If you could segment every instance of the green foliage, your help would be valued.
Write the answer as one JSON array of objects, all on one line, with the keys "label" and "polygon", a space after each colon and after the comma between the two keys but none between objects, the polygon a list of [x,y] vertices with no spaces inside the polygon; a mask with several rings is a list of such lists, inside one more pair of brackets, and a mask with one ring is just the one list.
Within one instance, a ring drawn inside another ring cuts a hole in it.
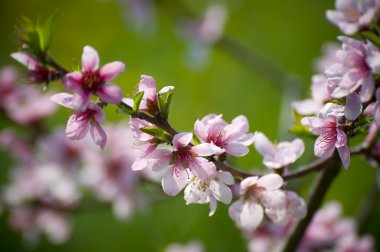
[{"label": "green foliage", "polygon": [[134,103],[133,106],[133,111],[134,113],[138,113],[140,105],[141,102],[143,97],[144,93],[143,91],[136,93],[133,98]]},{"label": "green foliage", "polygon": [[148,134],[153,136],[157,139],[166,142],[171,143],[172,141],[172,137],[169,133],[162,129],[154,127],[143,127],[145,128],[140,128],[141,131]]},{"label": "green foliage", "polygon": [[167,92],[163,93],[158,93],[158,103],[161,114],[161,116],[165,119],[167,119],[169,114],[170,107],[172,100],[173,93],[173,89],[169,89]]},{"label": "green foliage", "polygon": [[127,104],[121,103],[118,107],[116,111],[119,114],[123,114],[132,115],[134,114],[133,109],[126,105]]},{"label": "green foliage", "polygon": [[361,32],[361,35],[370,41],[375,45],[380,48],[380,40],[378,36],[372,32],[370,31],[365,31]]},{"label": "green foliage", "polygon": [[34,55],[43,62],[45,60],[45,56],[47,52],[50,45],[53,29],[55,25],[57,14],[57,12],[53,14],[53,15],[43,22],[37,21],[39,22],[35,23],[27,17],[21,17],[16,33],[16,37],[17,41],[21,44],[23,50],[27,51]]},{"label": "green foliage", "polygon": [[292,113],[295,121],[295,124],[288,130],[292,133],[301,136],[312,137],[310,136],[314,137],[314,136],[307,127],[302,124],[301,121],[303,117],[303,116],[299,114],[298,114],[294,109]]}]

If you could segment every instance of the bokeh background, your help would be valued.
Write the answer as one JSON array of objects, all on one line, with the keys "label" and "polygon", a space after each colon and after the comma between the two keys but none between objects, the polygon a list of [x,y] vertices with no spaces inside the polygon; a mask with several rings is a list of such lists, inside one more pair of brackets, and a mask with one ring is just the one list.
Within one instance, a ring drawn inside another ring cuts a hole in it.
[{"label": "bokeh background", "polygon": [[[79,64],[83,46],[90,45],[98,50],[102,63],[118,59],[126,63],[127,69],[115,82],[121,86],[126,95],[133,92],[141,74],[155,76],[159,87],[172,84],[176,87],[171,114],[171,121],[174,127],[182,132],[192,130],[194,121],[211,112],[222,114],[227,121],[242,113],[248,117],[252,131],[263,131],[272,140],[288,140],[294,137],[285,130],[291,123],[290,100],[303,98],[307,96],[315,58],[320,55],[321,47],[325,42],[335,41],[340,31],[325,20],[325,10],[334,8],[334,1],[275,0],[269,1],[232,0],[223,2],[228,8],[229,16],[225,29],[225,35],[257,56],[253,64],[239,61],[223,46],[215,45],[211,50],[207,61],[197,61],[188,57],[192,43],[189,37],[181,35],[182,12],[170,1],[157,1],[151,16],[142,19],[148,23],[141,29],[136,29],[132,11],[126,0],[14,0],[0,2],[0,65],[16,64],[8,55],[17,49],[12,34],[20,16],[27,16],[33,19],[44,19],[59,9],[58,19],[51,46],[51,53],[58,62],[71,69]],[[195,205],[185,206],[182,196],[156,202],[151,208],[135,213],[131,219],[121,222],[114,217],[109,208],[90,209],[72,214],[73,232],[68,242],[62,245],[52,245],[44,239],[33,248],[22,242],[21,235],[9,229],[6,214],[0,216],[0,251],[7,251],[140,251],[162,251],[168,243],[177,242],[185,243],[191,240],[201,240],[208,251],[246,251],[244,239],[228,216],[227,207],[220,204],[214,217],[208,217],[208,205]],[[355,157],[350,168],[341,173],[326,198],[342,201],[345,215],[358,215],[367,194],[374,189],[377,170],[369,166],[359,157]],[[374,235],[380,245],[380,204],[378,204],[363,231]],[[234,165],[244,168],[261,167],[261,157],[253,150],[244,158],[230,160]],[[270,71],[257,71],[253,65],[269,64],[273,67],[281,70],[294,86],[289,85],[286,92],[280,89],[285,80],[272,81],[278,76]],[[211,1],[179,0],[193,16],[201,16]],[[11,159],[2,151],[0,161],[1,184],[7,181]],[[305,197],[314,175],[289,184]],[[49,122],[53,124],[65,124],[68,111],[61,111]],[[305,163],[312,158],[312,140],[308,139],[305,155],[298,163]],[[117,115],[112,108],[107,111],[108,120],[115,121],[123,119],[122,115]]]}]

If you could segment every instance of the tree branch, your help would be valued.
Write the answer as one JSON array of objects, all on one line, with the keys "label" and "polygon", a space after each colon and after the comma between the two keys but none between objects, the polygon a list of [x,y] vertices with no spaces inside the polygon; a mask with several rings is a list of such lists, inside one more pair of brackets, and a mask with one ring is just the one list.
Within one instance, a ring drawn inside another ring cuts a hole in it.
[{"label": "tree branch", "polygon": [[315,213],[319,208],[324,198],[327,193],[329,188],[338,174],[341,168],[341,163],[338,156],[334,154],[333,158],[327,159],[323,166],[323,171],[313,187],[310,193],[308,201],[307,214],[305,218],[299,222],[290,236],[286,243],[284,247],[283,252],[292,252],[296,251],[303,237],[305,232]]}]

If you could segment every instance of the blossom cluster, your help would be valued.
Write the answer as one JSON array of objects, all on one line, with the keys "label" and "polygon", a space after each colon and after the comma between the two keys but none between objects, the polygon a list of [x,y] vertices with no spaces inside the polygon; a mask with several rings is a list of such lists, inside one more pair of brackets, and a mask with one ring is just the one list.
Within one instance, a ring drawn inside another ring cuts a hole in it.
[{"label": "blossom cluster", "polygon": [[[192,131],[179,132],[169,124],[169,111],[175,88],[167,85],[158,91],[155,78],[142,74],[135,94],[124,96],[120,87],[110,82],[125,70],[125,64],[117,60],[99,67],[99,53],[90,46],[84,46],[81,58],[81,70],[69,72],[50,59],[45,51],[42,57],[24,49],[10,55],[27,68],[27,80],[31,83],[48,84],[54,81],[61,81],[66,92],[40,94],[33,85],[27,87],[19,85],[16,71],[12,68],[5,68],[0,71],[0,106],[8,118],[21,125],[41,126],[42,119],[56,111],[56,103],[73,111],[67,122],[64,137],[60,130],[49,133],[38,126],[30,139],[23,139],[11,130],[1,131],[0,142],[18,160],[10,178],[10,182],[3,190],[3,207],[10,211],[11,226],[22,232],[26,239],[35,240],[42,233],[47,234],[50,240],[56,243],[64,242],[70,234],[69,212],[80,207],[83,200],[82,189],[89,190],[99,201],[111,204],[115,215],[120,218],[128,218],[136,207],[145,205],[150,202],[139,192],[138,183],[143,180],[160,184],[164,193],[169,196],[177,196],[183,191],[185,204],[210,204],[210,216],[215,214],[218,201],[229,206],[228,214],[242,232],[246,234],[250,242],[249,249],[253,251],[275,251],[280,247],[296,224],[307,215],[307,203],[295,192],[290,190],[286,181],[305,150],[304,142],[297,137],[291,141],[271,142],[264,133],[258,131],[251,133],[248,118],[241,114],[227,123],[220,114],[209,114],[195,121]],[[311,98],[293,103],[293,107],[300,117],[297,127],[304,133],[317,135],[313,153],[322,160],[331,158],[336,150],[344,167],[349,168],[351,155],[349,138],[362,133],[369,133],[365,141],[365,155],[373,166],[379,167],[380,146],[377,134],[380,126],[380,92],[378,80],[380,72],[380,40],[377,32],[380,12],[379,0],[351,1],[336,0],[337,11],[327,11],[327,18],[339,27],[346,36],[361,33],[363,41],[345,36],[338,36],[342,48],[330,47],[327,56],[317,65],[321,72],[312,77]],[[299,250],[306,251],[329,249],[336,251],[370,251],[374,248],[372,237],[358,237],[356,223],[351,219],[342,219],[338,203],[331,203],[316,213],[303,238]],[[207,13],[203,21],[196,24],[189,24],[189,31],[201,45],[209,47],[221,38],[227,12],[222,6],[213,6]],[[259,175],[249,171],[239,171],[231,165],[230,157],[244,157],[253,146],[261,157],[266,172]],[[104,107],[115,104],[118,112],[130,116],[130,121],[104,127],[106,121]],[[89,142],[88,131],[96,147]],[[29,43],[21,48],[30,48]]]}]

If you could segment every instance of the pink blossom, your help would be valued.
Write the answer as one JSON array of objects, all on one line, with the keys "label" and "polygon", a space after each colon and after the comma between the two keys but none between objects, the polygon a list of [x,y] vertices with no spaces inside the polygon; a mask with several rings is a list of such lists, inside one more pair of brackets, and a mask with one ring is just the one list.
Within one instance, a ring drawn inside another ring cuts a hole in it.
[{"label": "pink blossom", "polygon": [[243,156],[247,154],[249,149],[246,147],[253,143],[253,134],[247,133],[249,129],[248,121],[246,117],[241,115],[237,117],[232,120],[231,124],[227,124],[222,118],[222,115],[209,114],[200,120],[195,121],[194,130],[199,139],[203,142],[209,143],[219,147],[229,154],[236,156]]},{"label": "pink blossom", "polygon": [[32,55],[28,53],[24,52],[17,52],[11,54],[11,57],[28,68],[27,76],[28,80],[33,84],[34,83],[47,83],[52,80],[58,78],[58,74],[54,71],[50,70],[42,65],[39,60]]},{"label": "pink blossom", "polygon": [[75,91],[76,93],[74,97],[72,106],[75,110],[79,110],[81,111],[86,110],[90,101],[92,93],[100,97],[101,100],[107,103],[116,104],[120,103],[122,98],[122,93],[120,88],[108,82],[116,78],[119,74],[125,70],[125,65],[119,61],[110,62],[99,69],[99,56],[96,50],[89,46],[85,46],[83,50],[82,59],[82,71],[77,71],[69,73],[63,78],[63,82],[66,88],[71,91]]},{"label": "pink blossom", "polygon": [[[89,103],[84,111],[80,111],[71,116],[68,121],[65,132],[67,137],[74,140],[79,140],[85,137],[89,130],[95,143],[104,149],[107,140],[107,136],[105,132],[99,124],[105,122],[105,117],[103,109],[98,105],[94,103]],[[71,109],[75,109],[75,98],[73,95],[66,93],[59,93],[52,96],[51,99],[55,102],[63,106]]]},{"label": "pink blossom", "polygon": [[210,203],[210,211],[209,216],[212,216],[215,212],[217,205],[217,201],[220,201],[225,204],[229,204],[232,199],[232,194],[231,189],[227,186],[233,184],[234,180],[233,176],[228,172],[218,171],[207,180],[202,180],[195,177],[190,178],[191,182],[186,186],[184,193],[184,197],[186,201],[186,204],[199,203],[201,204],[206,203]]},{"label": "pink blossom", "polygon": [[0,104],[2,107],[5,106],[6,102],[7,101],[9,96],[13,93],[16,88],[17,81],[18,77],[18,73],[17,70],[13,67],[8,66],[10,67],[4,67],[0,69]]},{"label": "pink blossom", "polygon": [[338,240],[334,251],[339,252],[371,252],[375,251],[374,244],[374,238],[368,235],[359,238],[357,235],[347,235]]},{"label": "pink blossom", "polygon": [[38,239],[40,234],[46,234],[48,239],[55,244],[61,244],[65,242],[69,238],[71,230],[71,225],[67,216],[64,214],[55,210],[43,208],[35,210],[35,209],[23,207],[19,207],[11,210],[10,215],[10,222],[13,229],[20,231],[22,231],[25,240],[31,243],[35,243]]},{"label": "pink blossom", "polygon": [[[159,107],[157,99],[158,99],[158,95],[168,92],[169,90],[173,90],[175,88],[172,86],[167,86],[163,87],[157,94],[156,87],[156,82],[154,78],[150,76],[146,75],[141,75],[141,77],[138,88],[138,92],[144,92],[139,108],[139,109],[144,110],[150,113],[150,114],[154,114],[159,111]],[[132,107],[133,107],[133,99],[129,98],[123,98],[122,101],[126,104]]]},{"label": "pink blossom", "polygon": [[360,1],[354,0],[336,0],[336,11],[328,10],[326,13],[327,19],[331,22],[339,27],[342,32],[348,35],[352,35],[358,32],[362,29],[368,26],[372,21],[378,17],[378,9],[380,4],[378,0],[364,0]]},{"label": "pink blossom", "polygon": [[314,63],[314,67],[317,72],[322,73],[324,72],[326,68],[335,63],[338,62],[338,58],[336,56],[336,52],[341,48],[335,43],[330,43],[327,43],[322,46],[322,53],[321,57],[317,58]]},{"label": "pink blossom", "polygon": [[295,162],[304,152],[304,144],[302,140],[297,138],[291,142],[281,142],[277,144],[272,144],[264,134],[260,132],[256,132],[254,136],[254,143],[255,147],[260,154],[264,157],[263,164],[272,169],[276,169],[280,168],[285,167],[290,164]]},{"label": "pink blossom", "polygon": [[297,195],[280,190],[284,182],[281,176],[277,174],[269,174],[261,177],[248,177],[241,182],[241,188],[240,193],[242,197],[230,206],[229,211],[229,215],[235,222],[237,226],[247,231],[253,231],[258,227],[264,218],[264,214],[274,222],[280,224],[289,221],[290,218],[302,219],[306,214],[305,203]]},{"label": "pink blossom", "polygon": [[130,128],[132,131],[137,142],[135,143],[134,148],[140,151],[136,154],[136,158],[132,165],[132,170],[136,171],[145,169],[148,165],[148,158],[151,153],[156,150],[157,147],[161,142],[151,135],[148,134],[141,131],[140,129],[146,127],[153,127],[153,124],[137,118],[131,118],[130,124]]},{"label": "pink blossom", "polygon": [[163,149],[156,149],[149,157],[149,164],[153,170],[158,171],[168,168],[162,180],[162,186],[165,193],[171,196],[175,196],[188,184],[190,177],[189,173],[191,173],[198,178],[204,180],[210,179],[216,172],[215,164],[202,157],[221,153],[221,149],[217,146],[205,143],[194,146],[189,145],[193,138],[193,133],[183,132],[185,133],[179,133],[174,136],[172,142],[173,146],[173,150]]},{"label": "pink blossom", "polygon": [[302,118],[301,123],[309,128],[312,133],[319,136],[316,141],[314,147],[314,153],[317,157],[324,158],[329,158],[333,153],[336,148],[342,161],[344,167],[347,168],[350,162],[350,154],[349,149],[347,145],[347,136],[344,129],[345,125],[341,123],[341,121],[344,115],[344,106],[331,103],[327,103],[320,112],[317,117],[306,117]]},{"label": "pink blossom", "polygon": [[312,76],[312,80],[311,93],[311,98],[300,101],[292,102],[292,106],[297,112],[298,113],[302,115],[309,115],[318,113],[323,106],[324,106],[325,102],[331,99],[331,97],[328,93],[327,88],[327,80],[325,76],[321,74],[320,74]]},{"label": "pink blossom", "polygon": [[121,219],[125,219],[131,216],[136,207],[143,203],[144,198],[139,195],[137,191],[137,183],[139,182],[140,174],[132,171],[131,166],[139,150],[133,149],[134,141],[131,131],[129,130],[127,121],[114,125],[110,125],[106,128],[109,133],[107,146],[102,150],[95,148],[87,148],[84,154],[84,168],[81,172],[80,176],[81,182],[93,192],[100,201],[111,203],[115,216]]},{"label": "pink blossom", "polygon": [[366,102],[370,100],[373,95],[375,86],[374,83],[374,77],[366,61],[367,56],[367,49],[365,44],[353,39],[345,37],[339,37],[343,44],[342,49],[337,52],[337,57],[339,62],[332,65],[326,69],[325,73],[327,77],[329,94],[334,98],[341,98],[347,96],[346,103],[345,115],[347,119],[352,120],[356,119],[361,114],[361,102]]},{"label": "pink blossom", "polygon": [[50,99],[51,94],[48,93],[42,94],[37,90],[32,87],[23,86],[16,89],[8,96],[4,105],[6,113],[11,119],[20,124],[25,125],[30,125],[39,121],[51,115],[56,111],[57,107]]}]

